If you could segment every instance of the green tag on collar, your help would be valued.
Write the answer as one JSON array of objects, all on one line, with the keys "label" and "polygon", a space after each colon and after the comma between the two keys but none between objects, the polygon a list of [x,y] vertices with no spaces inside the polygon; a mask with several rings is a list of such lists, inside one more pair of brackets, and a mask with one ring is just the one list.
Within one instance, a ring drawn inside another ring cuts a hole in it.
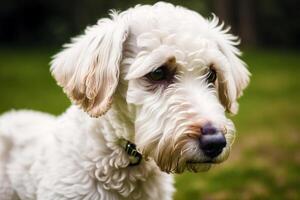
[{"label": "green tag on collar", "polygon": [[137,151],[136,146],[135,144],[130,142],[131,141],[126,140],[125,146],[124,144],[123,147],[125,150],[125,151],[129,156],[130,163],[129,166],[132,166],[139,165],[142,159],[142,155]]}]

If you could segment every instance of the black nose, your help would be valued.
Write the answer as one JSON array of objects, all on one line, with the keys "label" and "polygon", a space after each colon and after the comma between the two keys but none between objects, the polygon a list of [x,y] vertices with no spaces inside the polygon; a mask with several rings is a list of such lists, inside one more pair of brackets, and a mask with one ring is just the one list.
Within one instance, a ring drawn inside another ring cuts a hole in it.
[{"label": "black nose", "polygon": [[209,123],[202,127],[202,134],[200,138],[200,146],[206,156],[213,158],[217,156],[221,153],[223,149],[226,145],[226,140],[223,134],[219,131]]}]

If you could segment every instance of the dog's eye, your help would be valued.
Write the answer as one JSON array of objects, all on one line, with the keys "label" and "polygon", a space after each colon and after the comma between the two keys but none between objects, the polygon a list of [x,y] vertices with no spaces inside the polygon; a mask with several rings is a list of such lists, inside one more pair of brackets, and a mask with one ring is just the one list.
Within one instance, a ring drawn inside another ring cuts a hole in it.
[{"label": "dog's eye", "polygon": [[167,68],[168,67],[162,66],[153,71],[147,74],[146,77],[152,81],[163,81],[168,79],[169,77],[169,72]]},{"label": "dog's eye", "polygon": [[208,83],[214,83],[216,81],[217,77],[216,71],[214,69],[210,69],[208,73],[207,78],[206,78]]}]

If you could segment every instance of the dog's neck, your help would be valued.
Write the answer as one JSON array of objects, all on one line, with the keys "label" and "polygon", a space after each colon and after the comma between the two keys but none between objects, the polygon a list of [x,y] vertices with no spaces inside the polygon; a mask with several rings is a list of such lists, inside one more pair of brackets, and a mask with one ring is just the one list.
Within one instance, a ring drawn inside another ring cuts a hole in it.
[{"label": "dog's neck", "polygon": [[128,156],[130,166],[138,165],[142,159],[142,155],[138,151],[135,144],[135,134],[134,121],[135,115],[134,111],[130,110],[130,108],[126,102],[124,97],[122,98],[120,93],[116,91],[115,97],[117,97],[113,99],[113,103],[111,107],[107,113],[99,118],[100,121],[104,120],[105,121],[102,126],[105,126],[106,129],[110,129],[109,135],[104,135],[104,137],[108,142],[112,142],[114,147],[116,145],[120,147],[125,151]]},{"label": "dog's neck", "polygon": [[104,116],[106,118],[108,117],[111,125],[112,125],[115,131],[116,137],[120,139],[124,139],[132,142],[133,144],[135,141],[135,129],[134,125],[135,117],[135,113],[134,112],[130,110],[130,108],[126,102],[125,98],[117,91],[113,99],[113,101],[112,105],[110,109]]},{"label": "dog's neck", "polygon": [[131,166],[137,165],[141,162],[142,156],[138,151],[134,142],[135,141],[134,126],[134,115],[128,106],[129,105],[125,102],[125,98],[119,98],[123,95],[119,95],[119,97],[114,100],[114,102],[111,109],[112,109],[117,116],[116,118],[118,118],[123,127],[125,132],[129,133],[130,134],[125,134],[125,138],[123,133],[119,140],[119,144],[125,151],[128,154]]},{"label": "dog's neck", "polygon": [[[66,115],[67,116],[75,119],[77,124],[82,124],[82,129],[86,130],[88,137],[82,134],[78,134],[79,138],[75,141],[87,140],[88,148],[82,148],[86,152],[80,152],[84,159],[89,161],[86,162],[87,169],[90,169],[96,180],[102,184],[105,184],[106,190],[113,191],[128,199],[134,199],[133,196],[139,195],[143,192],[140,187],[141,183],[150,178],[155,174],[159,177],[165,176],[159,169],[153,160],[144,160],[140,163],[129,156],[134,148],[131,147],[126,149],[126,145],[133,143],[128,141],[134,141],[134,125],[127,115],[126,110],[118,100],[113,102],[112,106],[106,114],[98,118],[92,118],[90,116],[77,106],[72,106],[69,110],[70,114]],[[139,163],[136,167],[131,164],[136,164]]]}]

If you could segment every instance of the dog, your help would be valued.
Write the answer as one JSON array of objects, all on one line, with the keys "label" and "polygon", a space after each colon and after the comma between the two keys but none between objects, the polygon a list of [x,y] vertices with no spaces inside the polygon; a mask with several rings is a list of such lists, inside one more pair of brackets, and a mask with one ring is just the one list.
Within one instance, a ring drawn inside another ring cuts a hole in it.
[{"label": "dog", "polygon": [[35,111],[24,110],[5,113],[0,118],[0,200],[24,199],[28,200],[83,199],[108,200],[131,199],[150,199],[171,200],[174,192],[173,179],[172,174],[187,171],[197,172],[209,170],[211,166],[223,162],[228,157],[235,133],[234,123],[226,116],[226,112],[236,114],[238,110],[237,100],[248,84],[250,74],[245,63],[240,60],[240,52],[236,46],[239,42],[237,37],[230,34],[214,15],[211,19],[206,19],[197,13],[186,8],[163,2],[159,2],[153,5],[138,5],[123,12],[111,11],[110,18],[100,19],[96,25],[87,28],[84,34],[72,40],[70,44],[65,45],[62,51],[54,56],[51,65],[51,73],[73,103],[67,111],[58,117]]}]

